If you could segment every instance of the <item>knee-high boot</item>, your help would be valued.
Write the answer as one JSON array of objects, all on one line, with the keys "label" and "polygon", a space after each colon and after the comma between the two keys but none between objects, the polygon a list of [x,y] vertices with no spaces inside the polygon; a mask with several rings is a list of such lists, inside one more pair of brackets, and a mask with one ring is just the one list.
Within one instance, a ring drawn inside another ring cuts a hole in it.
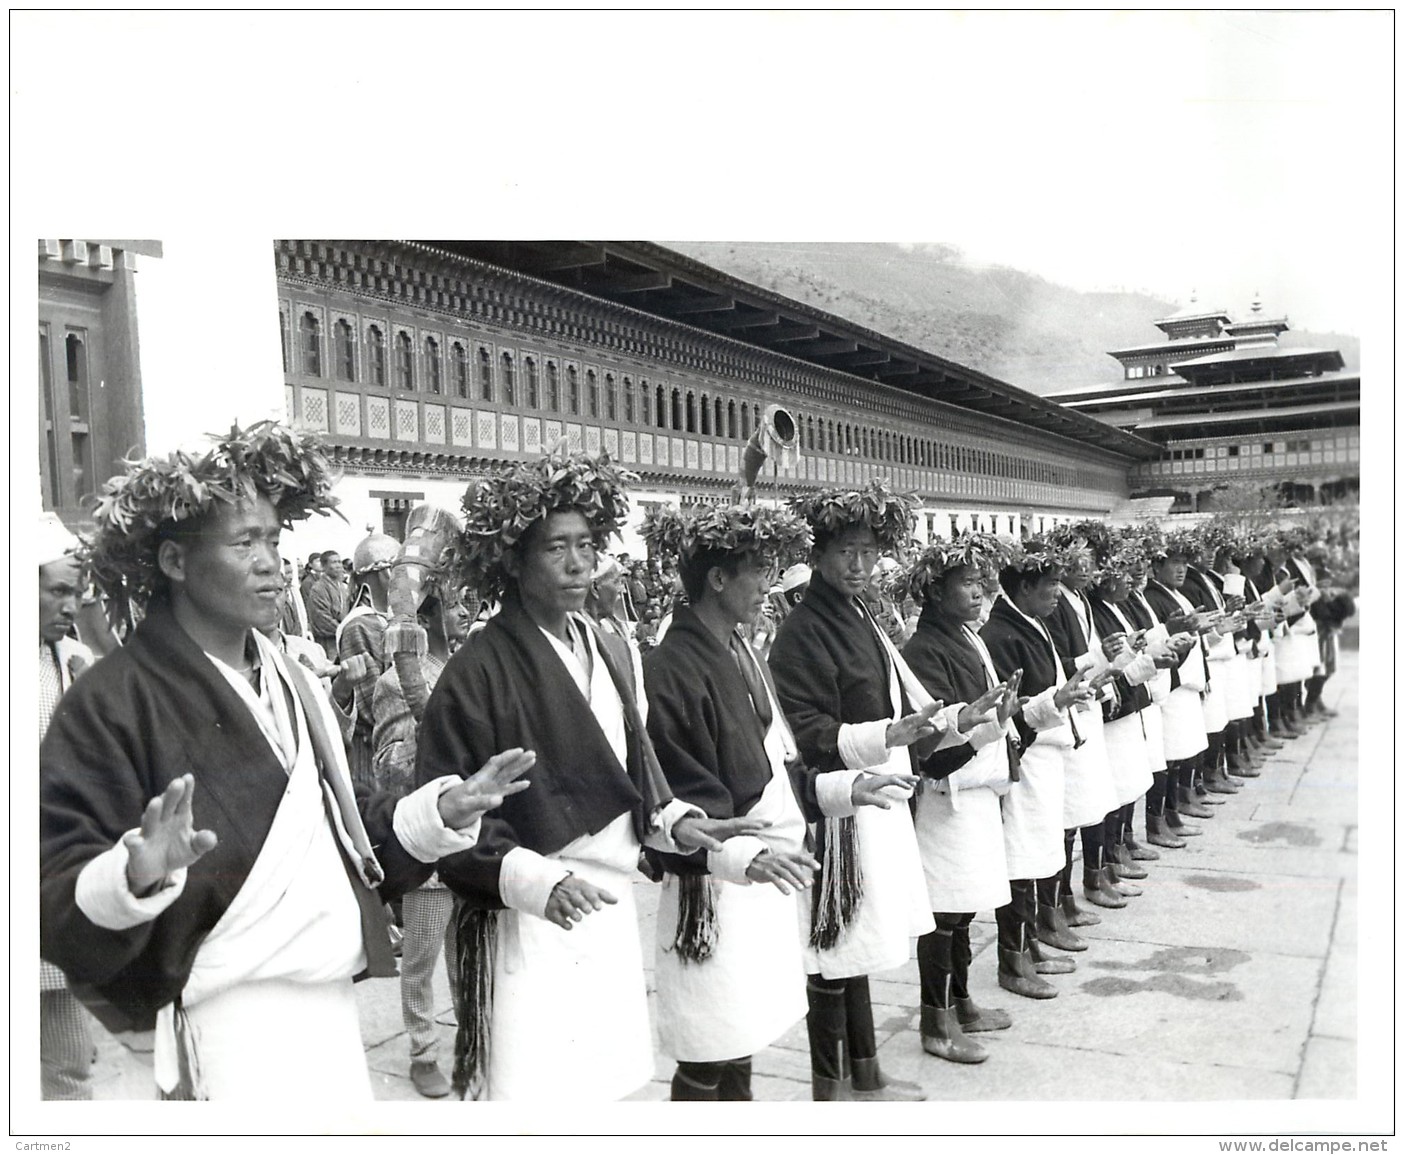
[{"label": "knee-high boot", "polygon": [[918,939],[917,954],[922,996],[920,1015],[920,1037],[923,1050],[930,1054],[954,1062],[973,1064],[985,1061],[989,1054],[978,1043],[966,1037],[961,1027],[953,990],[955,962],[954,957],[954,926],[942,922],[938,915],[936,929]]},{"label": "knee-high boot", "polygon": [[853,1100],[851,1056],[849,1048],[846,1005],[844,989],[848,980],[829,980],[812,973],[808,977],[807,990],[808,1002],[807,1025],[811,1057],[812,1095],[815,1101]]},{"label": "knee-high boot", "polygon": [[926,1095],[917,1084],[889,1077],[882,1072],[876,1053],[877,1049],[868,978],[864,976],[846,980],[844,991],[849,1048],[852,1058],[853,1098],[861,1100],[923,1101]]},{"label": "knee-high boot", "polygon": [[1023,997],[1041,999],[1056,998],[1057,990],[1037,974],[1027,947],[1036,906],[1035,879],[1010,880],[1011,902],[996,910],[998,933],[998,983],[1004,989]]}]

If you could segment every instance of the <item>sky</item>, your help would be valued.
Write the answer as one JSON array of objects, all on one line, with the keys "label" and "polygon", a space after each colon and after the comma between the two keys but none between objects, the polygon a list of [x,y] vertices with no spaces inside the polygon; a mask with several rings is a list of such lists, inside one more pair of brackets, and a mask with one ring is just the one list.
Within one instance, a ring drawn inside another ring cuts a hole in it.
[{"label": "sky", "polygon": [[[973,262],[1011,265],[1078,288],[1144,289],[1178,301],[1242,309],[1257,291],[1298,327],[1359,332],[1391,275],[1393,222],[1392,13],[1222,13],[616,12],[599,13],[19,13],[12,15],[12,236],[73,235],[76,220],[107,224],[85,235],[220,237],[225,246],[283,236],[593,236],[642,238],[932,241],[958,245]],[[115,68],[57,69],[44,44],[97,43]],[[396,51],[381,59],[368,50],[391,34]]]}]

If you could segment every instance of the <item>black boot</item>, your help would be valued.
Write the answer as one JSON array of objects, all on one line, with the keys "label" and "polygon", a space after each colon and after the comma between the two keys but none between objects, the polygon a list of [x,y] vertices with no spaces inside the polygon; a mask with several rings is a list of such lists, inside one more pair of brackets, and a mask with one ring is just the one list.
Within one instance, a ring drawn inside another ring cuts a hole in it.
[{"label": "black boot", "polygon": [[1040,905],[1038,909],[1038,940],[1045,944],[1063,951],[1079,952],[1088,949],[1086,942],[1075,934],[1069,927],[1060,906]]},{"label": "black boot", "polygon": [[[950,937],[937,934],[935,966],[938,971],[944,963],[947,971],[944,990],[933,992],[941,1001],[939,1005],[922,1005],[920,1012],[920,1039],[923,1050],[927,1053],[954,1062],[973,1064],[985,1061],[989,1053],[976,1042],[966,1037],[959,1021],[959,1014],[951,994],[951,968],[954,964],[949,956]],[[943,950],[946,957],[941,957]]]},{"label": "black boot", "polygon": [[1193,791],[1189,787],[1179,786],[1177,790],[1178,811],[1181,815],[1204,819],[1214,817],[1214,811],[1208,806],[1202,805],[1194,797]]},{"label": "black boot", "polygon": [[999,960],[998,983],[1004,989],[1019,996],[1036,999],[1050,999],[1057,996],[1057,990],[1035,972],[1032,960],[1026,952],[1011,950],[1001,946],[998,950]]},{"label": "black boot", "polygon": [[1152,814],[1147,816],[1147,840],[1154,845],[1171,849],[1183,849],[1187,844],[1182,838],[1177,837],[1167,824],[1165,815],[1156,815]]},{"label": "black boot", "polygon": [[671,1083],[670,1101],[717,1101],[719,1096],[722,1063],[685,1063],[679,1062]]},{"label": "black boot", "polygon": [[1076,970],[1076,963],[1070,958],[1063,956],[1050,956],[1044,953],[1038,938],[1029,938],[1026,944],[1028,953],[1033,961],[1035,973],[1042,975],[1047,974],[1062,974],[1071,973]]},{"label": "black boot", "polygon": [[1149,877],[1149,872],[1142,867],[1138,866],[1126,843],[1119,843],[1111,847],[1110,862],[1119,881],[1124,879],[1141,880]]},{"label": "black boot", "polygon": [[[853,1099],[865,1101],[924,1101],[927,1096],[917,1083],[891,1078],[883,1073],[876,1057],[853,1060]],[[955,1014],[953,1009],[950,1013],[953,1019]],[[970,1042],[970,1046],[979,1046]]]},{"label": "black boot", "polygon": [[1178,809],[1173,809],[1167,806],[1164,816],[1167,825],[1173,835],[1181,839],[1191,837],[1200,836],[1203,832],[1201,828],[1184,822],[1179,813]]},{"label": "black boot", "polygon": [[1007,1012],[999,1008],[980,1008],[971,997],[954,999],[961,1028],[967,1034],[1009,1029],[1012,1025],[1012,1019]]},{"label": "black boot", "polygon": [[853,1097],[852,1077],[843,982],[826,980],[817,974],[808,978],[807,991],[809,1006],[807,1022],[811,1059],[812,1083],[812,1098],[816,1101],[851,1101]]}]

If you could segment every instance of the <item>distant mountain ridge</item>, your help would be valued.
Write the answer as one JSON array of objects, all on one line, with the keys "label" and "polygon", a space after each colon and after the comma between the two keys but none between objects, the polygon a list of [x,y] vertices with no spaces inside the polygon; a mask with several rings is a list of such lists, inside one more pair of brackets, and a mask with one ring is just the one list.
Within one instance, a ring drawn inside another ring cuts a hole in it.
[{"label": "distant mountain ridge", "polygon": [[[971,266],[954,245],[904,246],[890,243],[764,242],[667,242],[663,244],[737,277],[840,316],[1038,394],[1116,381],[1121,369],[1106,351],[1155,341],[1161,336],[1151,322],[1180,310],[1181,305],[1143,293],[1082,292],[1012,268]],[[1340,348],[1348,367],[1359,366],[1359,340],[1353,336],[1290,331],[1281,338],[1284,346]]]}]

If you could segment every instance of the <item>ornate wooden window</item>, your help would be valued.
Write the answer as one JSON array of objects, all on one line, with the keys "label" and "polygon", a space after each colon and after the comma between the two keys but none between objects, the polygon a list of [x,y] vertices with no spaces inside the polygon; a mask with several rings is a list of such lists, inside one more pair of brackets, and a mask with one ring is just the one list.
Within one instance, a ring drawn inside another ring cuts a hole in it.
[{"label": "ornate wooden window", "polygon": [[529,356],[525,358],[526,390],[526,406],[531,409],[538,409],[540,405],[540,393],[538,368],[535,358]]},{"label": "ornate wooden window", "polygon": [[441,361],[438,341],[432,337],[426,337],[424,346],[426,369],[427,391],[433,394],[438,394],[442,393],[441,368]]},{"label": "ornate wooden window", "polygon": [[459,399],[468,399],[470,394],[470,376],[468,355],[466,346],[461,341],[455,341],[451,347],[451,355],[454,392]]},{"label": "ornate wooden window", "polygon": [[336,377],[342,381],[355,382],[355,349],[354,332],[350,323],[344,318],[339,318],[334,325],[334,338]]},{"label": "ornate wooden window", "polygon": [[396,387],[403,391],[411,391],[415,389],[414,359],[414,350],[412,340],[408,332],[401,331],[396,334]]},{"label": "ornate wooden window", "polygon": [[478,350],[479,382],[481,400],[490,401],[494,400],[493,375],[493,369],[491,353],[485,346],[480,346]]},{"label": "ornate wooden window", "polygon": [[322,376],[322,357],[320,327],[318,319],[311,311],[303,313],[300,322],[300,330],[303,372],[310,376]]},{"label": "ornate wooden window", "polygon": [[367,331],[368,345],[369,379],[371,384],[383,388],[386,384],[386,353],[384,332],[377,326],[371,325]]},{"label": "ornate wooden window", "polygon": [[511,353],[506,351],[501,354],[502,392],[503,404],[516,406],[515,374],[515,367]]}]

